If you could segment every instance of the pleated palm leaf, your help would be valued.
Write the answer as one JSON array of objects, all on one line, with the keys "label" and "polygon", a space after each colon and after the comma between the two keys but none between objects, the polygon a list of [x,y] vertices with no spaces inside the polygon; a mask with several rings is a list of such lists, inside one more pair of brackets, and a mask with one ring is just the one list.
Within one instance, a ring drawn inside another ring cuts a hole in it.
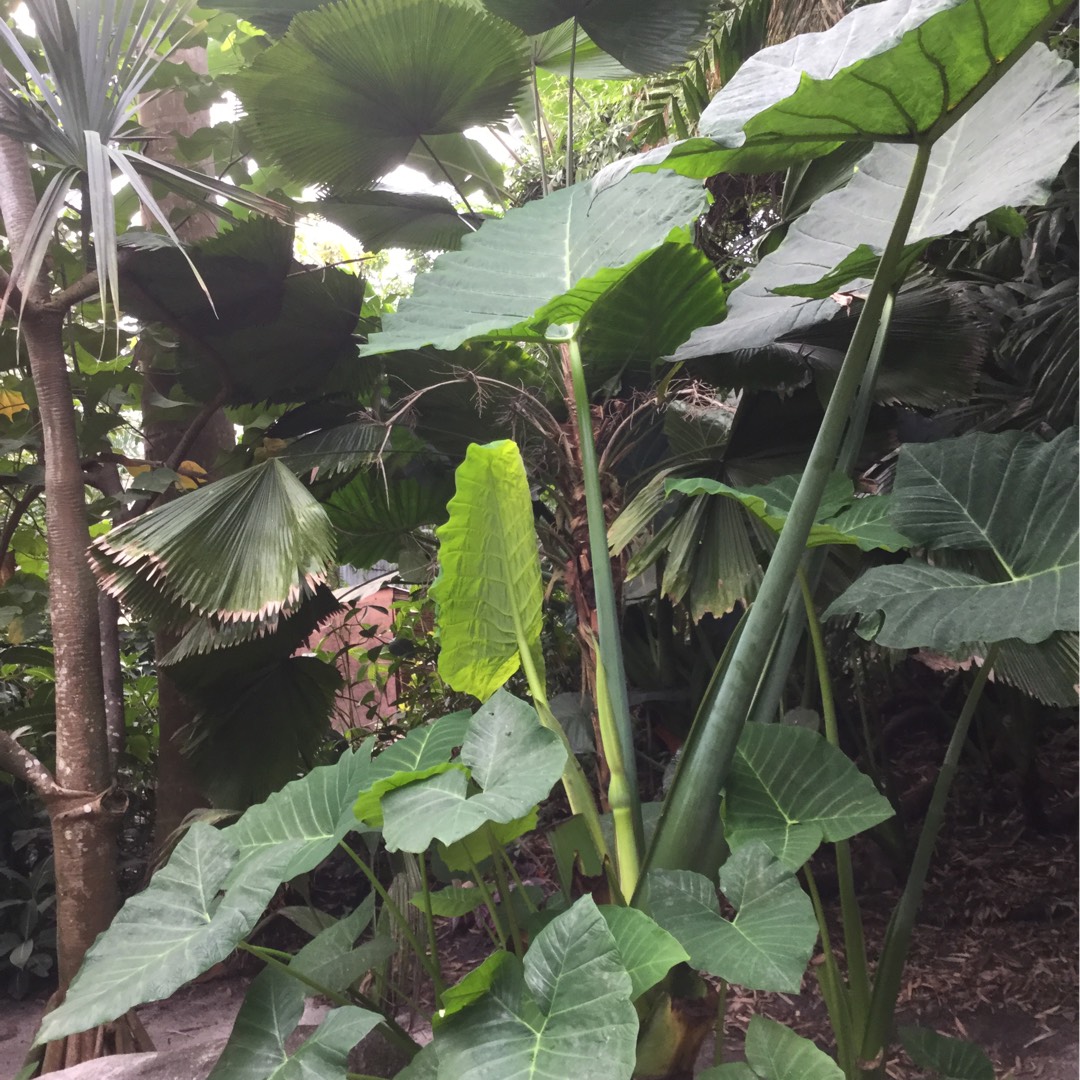
[{"label": "pleated palm leaf", "polygon": [[569,20],[575,20],[583,33],[597,46],[631,70],[643,74],[651,74],[666,70],[685,61],[706,35],[712,9],[717,6],[716,0],[669,0],[665,4],[652,0],[482,0],[488,9],[532,35],[542,34]]},{"label": "pleated palm leaf", "polygon": [[403,162],[416,147],[431,149],[428,138],[509,119],[513,102],[524,85],[530,67],[523,38],[514,28],[476,8],[444,0],[347,0],[295,16],[286,35],[235,78],[236,86],[245,107],[253,140],[297,181],[327,186],[342,192],[358,191]]},{"label": "pleated palm leaf", "polygon": [[334,532],[325,511],[297,478],[275,458],[154,509],[97,540],[90,550],[91,563],[103,589],[141,616],[163,625],[181,625],[195,617],[212,618],[221,623],[257,621],[297,607],[323,583],[334,554]]},{"label": "pleated palm leaf", "polygon": [[125,178],[145,208],[179,248],[179,241],[149,186],[155,182],[219,214],[218,195],[258,212],[286,218],[286,206],[182,167],[153,160],[138,148],[145,135],[137,123],[137,111],[158,68],[186,41],[193,29],[186,18],[194,3],[187,0],[25,0],[38,36],[43,65],[31,56],[14,30],[0,20],[0,39],[15,57],[16,68],[0,68],[0,132],[37,147],[46,166],[54,170],[40,199],[12,274],[13,287],[37,279],[57,220],[73,187],[80,184],[95,243],[96,267],[103,292],[115,300],[119,293],[114,178]]}]

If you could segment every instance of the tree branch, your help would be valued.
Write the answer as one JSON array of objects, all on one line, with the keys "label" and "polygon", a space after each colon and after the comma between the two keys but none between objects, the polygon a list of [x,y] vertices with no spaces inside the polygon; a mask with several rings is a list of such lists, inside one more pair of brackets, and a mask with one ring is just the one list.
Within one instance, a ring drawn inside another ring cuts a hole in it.
[{"label": "tree branch", "polygon": [[[39,305],[40,309],[63,313],[79,303],[99,293],[100,287],[98,276],[96,272],[89,272],[68,287],[50,296]],[[119,253],[118,257],[121,267],[123,264],[123,253]]]},{"label": "tree branch", "polygon": [[29,751],[20,744],[11,733],[0,729],[0,767],[28,785],[45,803],[59,796],[62,790],[46,767]]},{"label": "tree branch", "polygon": [[224,404],[227,396],[227,389],[224,385],[202,408],[189,425],[177,442],[165,463],[166,467],[176,471],[183,460],[207,424]]},{"label": "tree branch", "polygon": [[3,528],[0,532],[0,563],[2,563],[6,555],[15,531],[22,518],[37,497],[41,494],[43,489],[36,485],[31,485],[20,499],[14,501],[11,509],[5,519]]}]

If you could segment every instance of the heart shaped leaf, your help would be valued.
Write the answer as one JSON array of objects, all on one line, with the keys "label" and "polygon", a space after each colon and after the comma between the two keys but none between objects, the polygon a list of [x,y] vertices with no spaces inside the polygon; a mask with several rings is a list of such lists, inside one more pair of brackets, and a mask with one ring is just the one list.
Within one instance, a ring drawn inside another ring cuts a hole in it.
[{"label": "heart shaped leaf", "polygon": [[629,1080],[633,1071],[638,1021],[631,999],[632,985],[610,930],[592,899],[586,895],[537,934],[523,961],[511,955],[500,965],[488,993],[472,1005],[448,1018],[438,1029],[434,1043],[440,1074],[459,1080],[488,1080],[492,1077],[578,1077],[590,1080]]},{"label": "heart shaped leaf", "polygon": [[787,866],[775,859],[764,843],[753,842],[734,852],[720,870],[721,888],[738,913],[732,922],[722,918],[715,888],[708,878],[690,871],[651,871],[647,878],[649,909],[657,923],[671,933],[688,952],[692,966],[751,989],[797,992],[817,937],[817,925],[810,902]]},{"label": "heart shaped leaf", "polygon": [[814,731],[794,726],[773,724],[746,724],[740,738],[726,787],[725,832],[733,851],[756,841],[763,842],[776,857],[793,870],[800,868],[823,841],[844,840],[891,817],[893,807],[843,753]]}]

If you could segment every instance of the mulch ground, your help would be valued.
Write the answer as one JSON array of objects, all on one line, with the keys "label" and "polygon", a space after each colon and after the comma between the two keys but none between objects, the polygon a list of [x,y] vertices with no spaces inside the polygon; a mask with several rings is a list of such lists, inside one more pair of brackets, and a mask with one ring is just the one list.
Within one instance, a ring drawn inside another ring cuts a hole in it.
[{"label": "mulch ground", "polygon": [[[976,1042],[990,1054],[1000,1078],[1070,1080],[1076,1077],[1078,970],[1078,842],[1074,807],[1077,795],[1077,731],[1072,727],[1046,736],[1037,761],[1047,819],[1036,828],[1021,809],[1011,776],[996,776],[973,754],[957,779],[927,885],[898,1003],[898,1019]],[[749,1019],[757,1012],[781,1021],[827,1050],[831,1049],[830,1025],[816,986],[817,956],[798,995],[728,991],[726,1046],[736,1054]],[[876,955],[901,887],[871,839],[857,838],[853,852],[870,958]],[[457,919],[439,932],[447,982],[454,982],[483,959],[490,946],[482,927]],[[909,747],[899,746],[899,775],[911,790],[933,779],[945,745],[922,734]],[[554,890],[554,867],[541,837],[533,835],[519,853],[519,870],[525,880]],[[912,1080],[925,1076],[898,1051],[886,1068],[893,1080]],[[825,897],[835,941],[840,940],[838,900]],[[816,873],[827,880],[827,853],[821,853]],[[912,840],[917,834],[917,821],[907,827]]]}]

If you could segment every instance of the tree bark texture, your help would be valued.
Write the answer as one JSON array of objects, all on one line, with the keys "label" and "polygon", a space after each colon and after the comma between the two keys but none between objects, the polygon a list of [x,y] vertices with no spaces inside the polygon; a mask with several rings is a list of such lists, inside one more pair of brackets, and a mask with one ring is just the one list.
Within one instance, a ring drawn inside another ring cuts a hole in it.
[{"label": "tree bark texture", "polygon": [[[116,835],[124,807],[124,797],[116,790],[109,749],[102,675],[97,590],[85,554],[90,541],[72,395],[62,337],[64,309],[50,303],[45,280],[19,282],[25,306],[21,334],[29,359],[42,427],[46,532],[49,554],[49,607],[55,661],[56,769],[53,777],[37,763],[35,769],[22,760],[24,777],[44,799],[51,822],[56,888],[58,989],[52,1001],[61,999],[94,939],[109,925],[118,908]],[[10,250],[16,258],[24,244],[36,203],[25,146],[0,135],[0,210]],[[145,1033],[138,1034],[138,1025],[123,1018],[115,1024],[50,1044],[44,1050],[42,1071],[49,1072],[116,1049],[146,1045]]]},{"label": "tree bark texture", "polygon": [[108,926],[118,906],[115,838],[124,799],[115,789],[108,743],[101,664],[97,592],[85,554],[90,542],[70,385],[62,342],[60,314],[27,311],[22,330],[38,400],[44,438],[46,522],[49,557],[50,610],[56,673],[56,779],[65,795],[50,806],[57,882],[58,966],[61,988],[69,983],[93,939]]}]

